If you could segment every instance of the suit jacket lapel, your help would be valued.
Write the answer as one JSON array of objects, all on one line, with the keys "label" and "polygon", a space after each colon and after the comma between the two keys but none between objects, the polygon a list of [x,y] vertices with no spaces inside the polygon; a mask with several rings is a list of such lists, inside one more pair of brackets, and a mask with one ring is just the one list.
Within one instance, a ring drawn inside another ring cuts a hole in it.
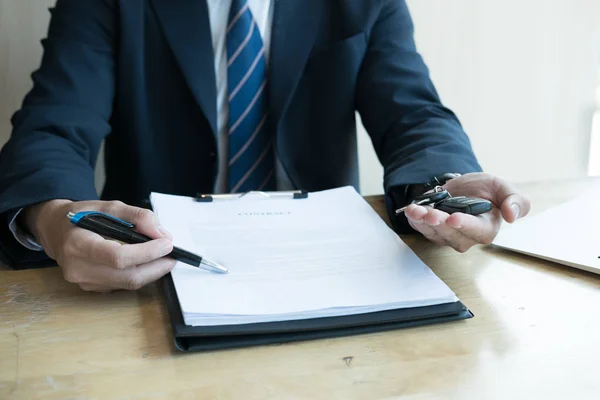
[{"label": "suit jacket lapel", "polygon": [[274,11],[269,65],[270,75],[269,104],[273,125],[276,129],[280,120],[287,107],[301,75],[315,40],[322,14],[322,7],[325,0],[273,0]]},{"label": "suit jacket lapel", "polygon": [[214,59],[208,10],[206,2],[202,0],[179,2],[171,0],[152,0],[157,17],[162,26],[166,38],[171,47],[194,97],[202,109],[214,134],[217,135],[216,80],[214,68]]}]

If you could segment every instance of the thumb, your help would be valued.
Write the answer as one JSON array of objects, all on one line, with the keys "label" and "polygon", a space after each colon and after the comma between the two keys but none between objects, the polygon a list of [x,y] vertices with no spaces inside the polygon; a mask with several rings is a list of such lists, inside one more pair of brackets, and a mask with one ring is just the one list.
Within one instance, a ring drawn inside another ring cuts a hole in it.
[{"label": "thumb", "polygon": [[499,204],[503,217],[507,222],[512,223],[516,221],[517,219],[525,217],[529,213],[531,206],[531,202],[527,197],[520,193],[514,185],[496,177],[496,190],[494,203]]}]

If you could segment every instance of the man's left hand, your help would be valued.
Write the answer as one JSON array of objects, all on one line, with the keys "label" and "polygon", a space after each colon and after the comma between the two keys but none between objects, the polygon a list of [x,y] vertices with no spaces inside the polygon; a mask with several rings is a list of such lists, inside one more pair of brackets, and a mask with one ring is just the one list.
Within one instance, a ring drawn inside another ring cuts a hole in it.
[{"label": "man's left hand", "polygon": [[491,244],[499,230],[503,219],[510,223],[527,215],[530,210],[530,201],[511,184],[499,178],[483,173],[472,173],[457,177],[447,182],[443,187],[453,196],[462,196],[482,198],[491,201],[493,206],[492,211],[478,216],[474,216],[461,213],[448,214],[430,207],[411,205],[405,211],[408,221],[412,227],[434,243],[441,245],[447,245],[462,253],[466,251],[476,244]]}]

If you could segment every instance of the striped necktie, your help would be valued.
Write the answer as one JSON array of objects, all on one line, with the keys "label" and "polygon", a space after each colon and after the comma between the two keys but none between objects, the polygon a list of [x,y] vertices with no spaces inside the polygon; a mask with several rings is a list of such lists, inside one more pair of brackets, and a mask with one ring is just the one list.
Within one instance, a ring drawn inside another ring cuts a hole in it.
[{"label": "striped necktie", "polygon": [[229,189],[231,193],[239,193],[254,190],[275,190],[273,137],[269,134],[267,119],[267,92],[265,48],[257,25],[249,8],[247,0],[233,0],[231,5],[226,35],[226,41],[228,65],[229,138]]}]

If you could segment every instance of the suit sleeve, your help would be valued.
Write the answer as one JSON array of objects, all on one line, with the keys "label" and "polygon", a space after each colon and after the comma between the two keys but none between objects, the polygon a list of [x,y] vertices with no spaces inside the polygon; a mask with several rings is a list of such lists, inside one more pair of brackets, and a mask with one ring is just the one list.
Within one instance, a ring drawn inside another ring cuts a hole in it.
[{"label": "suit sleeve", "polygon": [[415,45],[413,23],[405,0],[382,0],[378,17],[368,37],[368,48],[359,73],[357,88],[357,107],[365,127],[370,136],[379,159],[385,169],[384,186],[388,211],[393,222],[398,222],[397,230],[406,231],[405,221],[396,221],[391,209],[406,202],[404,189],[407,185],[427,182],[437,175],[450,172],[457,173],[479,172],[481,168],[473,152],[470,141],[456,116],[442,104],[429,75],[429,71]]},{"label": "suit sleeve", "polygon": [[4,263],[17,268],[22,265],[42,265],[52,263],[43,252],[34,252],[19,244],[9,228],[11,217],[21,208],[52,199],[90,200],[98,198],[94,180],[94,171],[101,143],[110,131],[109,120],[112,112],[114,93],[116,10],[108,0],[58,0],[51,12],[51,19],[47,37],[42,42],[44,52],[39,69],[32,74],[33,88],[24,99],[21,109],[13,115],[12,122],[13,128],[11,137],[0,153],[0,255]]}]

